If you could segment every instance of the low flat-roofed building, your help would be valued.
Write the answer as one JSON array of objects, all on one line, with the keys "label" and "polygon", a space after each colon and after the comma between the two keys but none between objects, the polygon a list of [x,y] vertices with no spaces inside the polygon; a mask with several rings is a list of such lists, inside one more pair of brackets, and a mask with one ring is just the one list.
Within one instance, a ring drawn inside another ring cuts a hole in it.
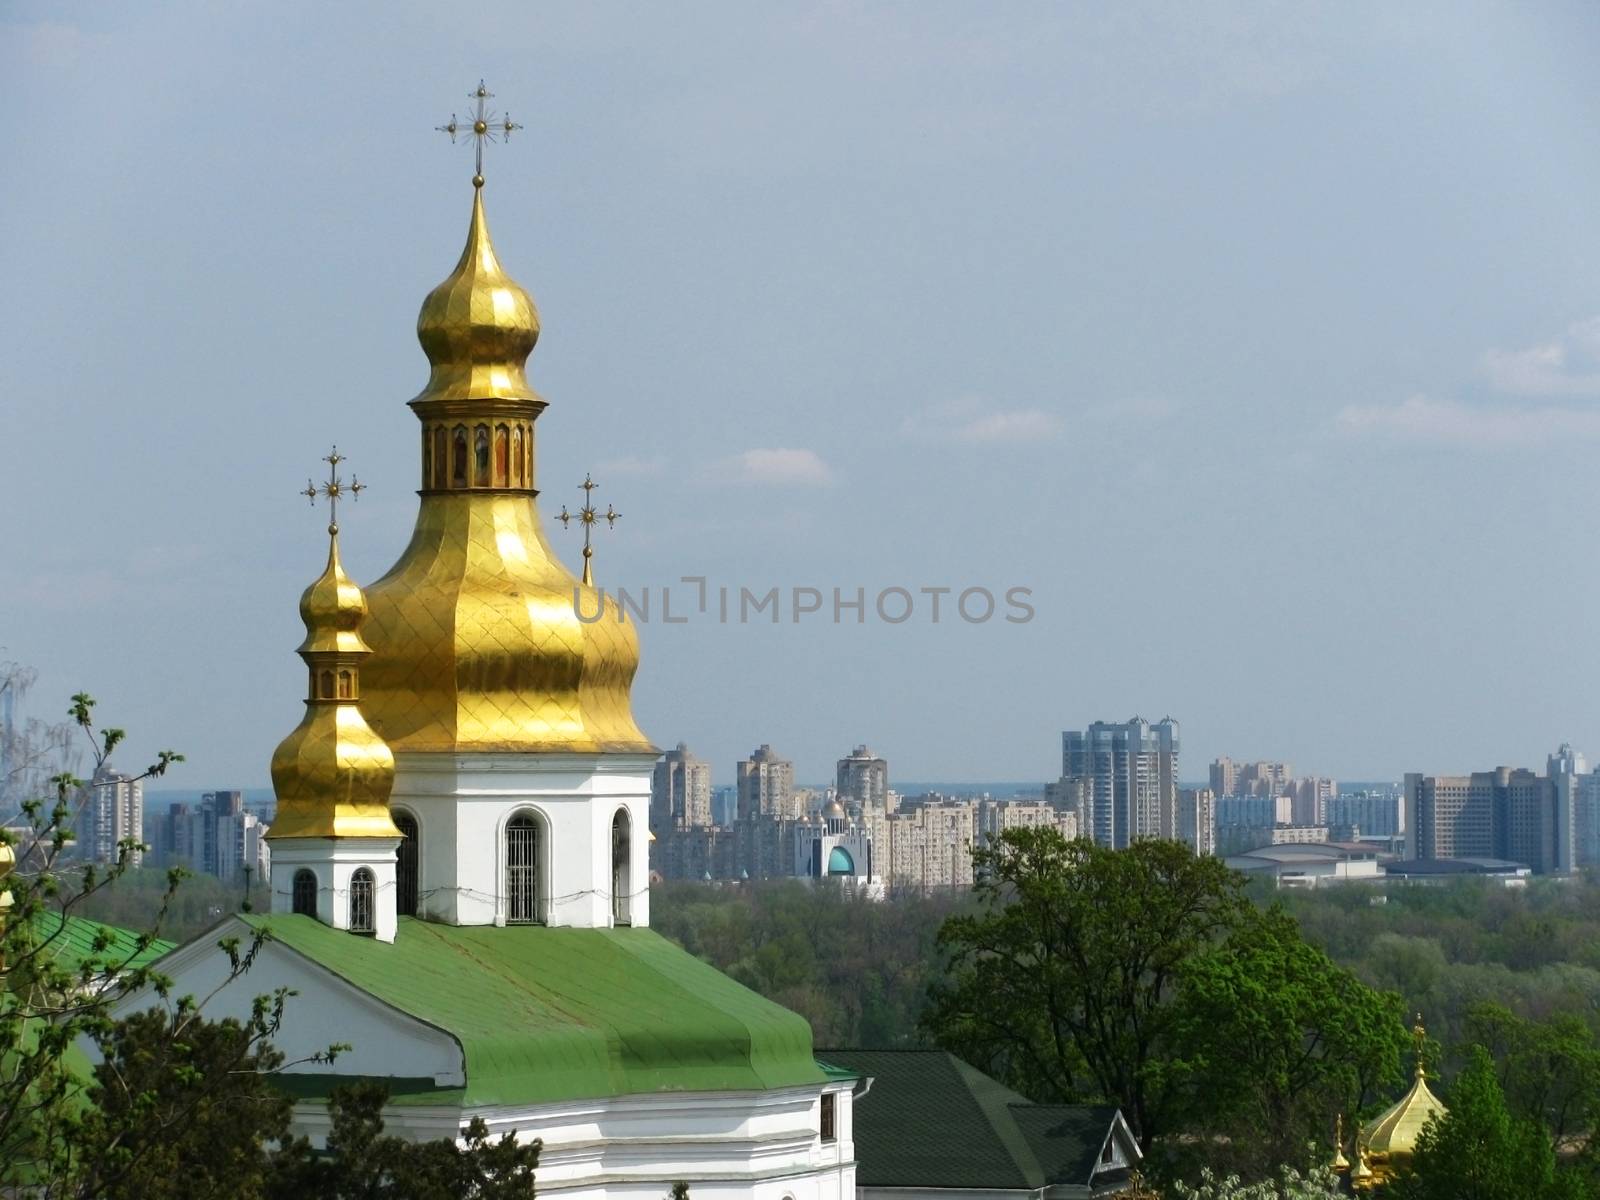
[{"label": "low flat-roofed building", "polygon": [[1466,878],[1486,878],[1499,880],[1507,886],[1525,886],[1533,872],[1529,865],[1508,860],[1486,857],[1463,857],[1402,860],[1398,859],[1385,864],[1386,874],[1390,879],[1421,884],[1440,884]]},{"label": "low flat-roofed building", "polygon": [[1292,843],[1263,846],[1246,853],[1227,857],[1227,865],[1250,876],[1273,878],[1279,887],[1313,887],[1352,882],[1381,882],[1384,877],[1378,849],[1362,843],[1318,842],[1314,843]]}]

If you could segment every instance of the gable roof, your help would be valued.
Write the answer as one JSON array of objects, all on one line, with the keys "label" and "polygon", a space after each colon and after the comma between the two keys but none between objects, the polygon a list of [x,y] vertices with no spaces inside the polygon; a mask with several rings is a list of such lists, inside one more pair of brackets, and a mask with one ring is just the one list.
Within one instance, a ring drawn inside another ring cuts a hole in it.
[{"label": "gable roof", "polygon": [[174,943],[153,937],[141,950],[140,941],[144,935],[132,930],[50,910],[43,910],[34,915],[30,922],[30,933],[61,966],[75,970],[88,960],[137,968],[147,965],[176,947]]},{"label": "gable roof", "polygon": [[[813,1058],[810,1027],[803,1018],[763,998],[649,929],[581,929],[532,926],[451,926],[402,917],[392,945],[333,929],[306,915],[241,915],[247,924],[380,1001],[449,1034],[462,1047],[466,1084],[449,1096],[468,1106],[539,1103],[617,1095],[685,1091],[762,1091],[827,1081]],[[437,1102],[446,1097],[424,1091],[416,1101]]]},{"label": "gable roof", "polygon": [[843,1067],[873,1079],[873,1085],[853,1109],[858,1185],[873,1187],[922,1187],[1033,1190],[1057,1183],[1088,1184],[1119,1115],[1114,1107],[1036,1105],[951,1054],[941,1051],[824,1050],[817,1053],[825,1065]]}]

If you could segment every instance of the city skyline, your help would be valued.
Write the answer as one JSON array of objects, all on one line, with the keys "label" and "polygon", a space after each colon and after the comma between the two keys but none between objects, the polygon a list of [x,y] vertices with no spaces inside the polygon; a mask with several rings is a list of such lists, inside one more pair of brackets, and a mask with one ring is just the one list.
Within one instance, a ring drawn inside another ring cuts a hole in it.
[{"label": "city skyline", "polygon": [[[131,734],[126,763],[177,746],[184,782],[264,783],[272,730],[296,716],[293,601],[322,553],[297,485],[331,439],[372,488],[342,516],[350,575],[371,584],[401,553],[414,507],[415,426],[403,406],[427,373],[412,338],[418,297],[438,279],[438,246],[459,239],[467,154],[432,130],[482,75],[527,127],[488,164],[497,246],[546,321],[531,377],[560,418],[541,423],[538,462],[545,509],[574,504],[587,471],[628,519],[595,539],[598,583],[659,589],[691,576],[747,588],[1031,588],[1031,622],[647,624],[636,711],[657,746],[683,740],[720,768],[770,738],[812,779],[860,739],[919,779],[1051,779],[1055,733],[1095,718],[1180,716],[1192,760],[1272,754],[1337,779],[1539,763],[1558,742],[1600,746],[1585,598],[1600,568],[1570,546],[1591,505],[1584,481],[1600,429],[1600,254],[1582,198],[1600,190],[1596,12],[1587,6],[1347,6],[1308,13],[1036,10],[1007,22],[936,4],[912,28],[877,6],[808,15],[706,6],[695,20],[601,8],[535,14],[491,5],[498,45],[486,53],[441,11],[391,29],[380,56],[363,41],[377,10],[350,5],[312,24],[180,4],[62,17],[25,2],[7,10],[0,73],[15,118],[0,135],[16,183],[0,200],[6,275],[29,280],[30,301],[0,333],[0,392],[25,415],[8,479],[16,494],[46,497],[14,531],[0,654],[40,669],[29,711],[46,717],[84,688]],[[1469,562],[1570,562],[1570,586],[1517,593],[1457,584]],[[1490,683],[1538,665],[1542,684],[1503,707]],[[1004,520],[992,497],[1003,479],[1031,515]],[[331,111],[365,113],[359,132],[324,129]],[[557,553],[577,563],[582,537],[551,528]],[[54,447],[72,451],[73,486],[63,488]]]}]

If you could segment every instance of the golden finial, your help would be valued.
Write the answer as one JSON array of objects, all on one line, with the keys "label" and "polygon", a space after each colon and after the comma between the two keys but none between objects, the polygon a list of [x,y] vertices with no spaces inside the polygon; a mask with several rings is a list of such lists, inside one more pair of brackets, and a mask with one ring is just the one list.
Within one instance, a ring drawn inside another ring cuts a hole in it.
[{"label": "golden finial", "polygon": [[1343,1150],[1342,1112],[1336,1118],[1335,1154],[1331,1162],[1332,1170],[1342,1173],[1350,1170],[1350,1163]]},{"label": "golden finial", "polygon": [[1421,1012],[1416,1012],[1415,1021],[1412,1031],[1414,1042],[1416,1059],[1415,1068],[1415,1076],[1420,1079],[1425,1077],[1425,1063],[1427,1036]]},{"label": "golden finial", "polygon": [[322,460],[328,463],[330,468],[327,480],[318,486],[308,478],[307,488],[299,493],[307,497],[314,507],[319,496],[326,499],[329,505],[329,522],[328,531],[331,536],[338,534],[336,512],[338,500],[347,493],[354,501],[365,488],[353,475],[348,485],[344,483],[338,475],[338,464],[346,459],[339,454],[335,445],[328,456],[324,456]]},{"label": "golden finial", "polygon": [[577,514],[569,513],[565,505],[556,517],[568,528],[571,520],[577,519],[582,526],[584,534],[582,583],[586,586],[593,586],[591,563],[592,556],[591,533],[598,520],[604,518],[608,523],[608,527],[614,528],[614,522],[622,516],[610,504],[604,514],[599,514],[592,504],[592,492],[597,486],[587,472],[585,480],[580,486],[585,492],[585,503]]},{"label": "golden finial", "polygon": [[523,126],[510,120],[508,113],[495,114],[487,109],[487,101],[493,97],[481,79],[478,87],[468,97],[476,102],[469,122],[461,122],[453,112],[449,122],[435,128],[450,135],[452,143],[456,142],[458,135],[472,138],[475,150],[475,173],[472,184],[480,189],[484,183],[482,163],[484,141],[508,140],[511,133]]}]

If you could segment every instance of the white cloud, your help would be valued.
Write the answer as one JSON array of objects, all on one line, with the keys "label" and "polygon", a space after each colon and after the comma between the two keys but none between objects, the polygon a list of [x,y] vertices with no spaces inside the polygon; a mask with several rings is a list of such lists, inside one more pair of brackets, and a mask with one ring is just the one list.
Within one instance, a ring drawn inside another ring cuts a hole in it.
[{"label": "white cloud", "polygon": [[786,486],[794,485],[815,486],[828,485],[832,480],[832,474],[826,463],[810,449],[778,448],[753,448],[719,461],[712,474],[719,481],[759,485]]},{"label": "white cloud", "polygon": [[1061,432],[1061,422],[1054,415],[1036,408],[999,409],[979,397],[966,397],[940,405],[904,420],[901,431],[909,435],[970,444],[1018,443],[1052,439]]},{"label": "white cloud", "polygon": [[1507,393],[1527,396],[1600,397],[1600,315],[1572,325],[1557,339],[1520,350],[1491,350],[1484,356],[1483,370],[1492,387]]},{"label": "white cloud", "polygon": [[1576,439],[1600,438],[1600,411],[1549,406],[1470,405],[1416,395],[1396,405],[1354,405],[1343,408],[1336,417],[1337,428],[1349,434],[1389,437],[1404,440],[1486,448],[1522,447]]}]

